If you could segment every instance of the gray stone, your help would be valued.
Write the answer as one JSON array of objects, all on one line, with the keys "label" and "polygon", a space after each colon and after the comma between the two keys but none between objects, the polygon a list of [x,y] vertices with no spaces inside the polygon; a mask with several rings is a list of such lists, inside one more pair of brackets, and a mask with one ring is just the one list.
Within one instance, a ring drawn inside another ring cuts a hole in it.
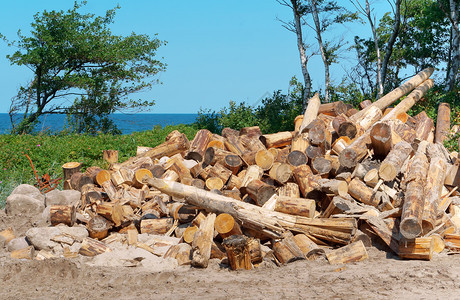
[{"label": "gray stone", "polygon": [[22,214],[29,215],[37,215],[42,213],[44,209],[44,202],[25,194],[12,194],[6,198],[5,210],[7,215],[11,216],[24,215]]},{"label": "gray stone", "polygon": [[17,250],[23,249],[28,247],[29,245],[25,237],[18,237],[20,238],[15,238],[10,241],[7,246],[7,250],[11,252]]},{"label": "gray stone", "polygon": [[31,228],[26,232],[26,236],[28,240],[36,249],[41,250],[46,250],[50,251],[59,247],[56,246],[61,246],[59,243],[52,240],[55,236],[64,235],[71,237],[77,242],[81,242],[84,238],[88,236],[86,228],[78,226],[72,227],[68,227],[64,225],[52,227],[43,227]]},{"label": "gray stone", "polygon": [[50,224],[50,208],[48,205],[43,211],[41,215],[41,219],[40,221],[44,223],[42,224]]},{"label": "gray stone", "polygon": [[22,184],[18,186],[12,191],[11,195],[19,194],[22,195],[27,195],[31,197],[41,201],[44,203],[45,197],[42,193],[40,193],[39,189],[31,185],[26,184]]},{"label": "gray stone", "polygon": [[76,205],[80,202],[81,194],[79,191],[73,190],[62,190],[64,191],[56,190],[52,190],[46,194],[45,199],[46,206],[55,205]]}]

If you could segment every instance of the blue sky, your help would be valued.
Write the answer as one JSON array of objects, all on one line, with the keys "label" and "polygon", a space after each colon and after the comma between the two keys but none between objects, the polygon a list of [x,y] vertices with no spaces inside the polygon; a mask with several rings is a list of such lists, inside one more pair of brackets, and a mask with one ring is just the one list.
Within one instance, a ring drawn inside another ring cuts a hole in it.
[{"label": "blue sky", "polygon": [[[104,14],[106,10],[120,4],[121,8],[117,13],[112,29],[113,33],[124,35],[133,32],[152,36],[157,33],[159,38],[169,43],[160,48],[158,54],[168,65],[167,70],[158,77],[164,84],[154,86],[151,90],[138,94],[137,97],[147,100],[154,99],[157,103],[150,112],[155,113],[196,113],[201,107],[216,110],[228,104],[231,99],[237,102],[244,101],[251,105],[279,88],[286,92],[290,78],[294,75],[302,79],[296,42],[296,36],[283,28],[277,18],[288,20],[292,19],[292,12],[286,7],[281,6],[274,0],[195,1],[123,0],[89,0],[85,10],[99,15]],[[0,32],[11,40],[16,39],[16,30],[21,29],[24,34],[28,34],[34,13],[45,10],[60,10],[72,7],[74,0],[46,0],[36,1],[16,0],[3,3],[0,13]],[[11,98],[15,95],[19,86],[32,78],[32,72],[26,67],[11,66],[5,56],[13,52],[15,48],[8,48],[6,43],[0,42],[0,114],[8,111]],[[319,55],[309,63],[314,89],[323,87],[323,68]],[[358,31],[367,37],[370,30],[367,25],[351,25],[334,31],[335,36],[351,38]],[[350,62],[345,61],[340,65],[332,66],[332,79],[339,83],[343,75],[342,67]],[[308,32],[305,36],[311,43],[315,43],[312,32]]]}]

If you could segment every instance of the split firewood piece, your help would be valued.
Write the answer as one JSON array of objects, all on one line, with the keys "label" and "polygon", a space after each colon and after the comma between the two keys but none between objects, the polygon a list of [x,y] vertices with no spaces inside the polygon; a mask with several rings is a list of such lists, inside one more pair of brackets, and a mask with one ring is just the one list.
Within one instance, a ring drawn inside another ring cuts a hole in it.
[{"label": "split firewood piece", "polygon": [[376,123],[372,128],[370,132],[371,143],[374,151],[374,155],[380,157],[386,157],[390,151],[392,147],[392,133],[391,128],[388,124],[384,123]]},{"label": "split firewood piece", "polygon": [[69,162],[62,165],[64,181],[69,180],[72,176],[73,174],[82,172],[81,171],[81,163],[77,162]]},{"label": "split firewood piece", "polygon": [[434,124],[433,119],[427,116],[426,112],[422,111],[414,117],[416,124],[415,132],[417,140],[428,140],[428,138],[433,131],[434,129]]},{"label": "split firewood piece", "polygon": [[123,211],[121,205],[117,202],[113,203],[107,202],[100,204],[96,206],[96,212],[99,216],[100,215],[113,222],[117,227],[121,225],[122,221],[122,217]]},{"label": "split firewood piece", "polygon": [[435,228],[438,217],[440,200],[441,200],[441,194],[445,179],[447,167],[445,160],[439,157],[432,157],[431,160],[428,171],[427,176],[425,191],[426,191],[426,197],[424,209],[422,219],[422,223],[423,233],[429,232]]},{"label": "split firewood piece", "polygon": [[263,135],[259,137],[261,141],[265,146],[268,149],[273,147],[274,148],[280,148],[291,144],[294,134],[294,132],[286,131],[285,132],[281,132],[270,134]]},{"label": "split firewood piece", "polygon": [[29,246],[24,248],[16,250],[15,250],[10,253],[10,257],[16,259],[33,259],[35,254],[35,250],[33,246]]},{"label": "split firewood piece", "polygon": [[343,197],[347,197],[348,193],[348,185],[346,181],[333,179],[318,179],[319,190],[327,194],[337,195]]},{"label": "split firewood piece", "polygon": [[326,255],[327,258],[330,264],[344,264],[352,262],[356,262],[365,260],[369,258],[367,251],[362,241],[358,241],[351,244],[332,251]]},{"label": "split firewood piece", "polygon": [[275,162],[269,172],[269,175],[272,179],[281,184],[285,184],[291,177],[292,173],[292,169],[289,165],[285,163]]},{"label": "split firewood piece", "polygon": [[355,137],[357,133],[357,128],[355,124],[344,114],[339,114],[341,115],[336,116],[332,122],[332,125],[335,131],[339,137],[341,137],[345,136],[351,139],[355,138]]},{"label": "split firewood piece", "polygon": [[50,208],[50,221],[51,225],[55,226],[58,224],[64,224],[70,227],[74,225],[76,218],[76,210],[74,205],[51,205]]},{"label": "split firewood piece", "polygon": [[305,128],[314,120],[315,120],[318,114],[319,108],[321,104],[321,103],[318,92],[313,97],[309,99],[307,107],[305,110],[303,117],[302,122],[299,129],[299,133],[302,133]]},{"label": "split firewood piece", "polygon": [[246,170],[246,172],[242,180],[241,187],[245,187],[253,180],[259,180],[261,179],[264,172],[259,166],[255,165],[250,165]]},{"label": "split firewood piece", "polygon": [[235,137],[239,136],[239,131],[228,127],[226,127],[222,129],[221,136],[225,138],[228,138],[230,136],[237,136]]},{"label": "split firewood piece", "polygon": [[152,147],[141,146],[137,146],[136,151],[136,156],[140,156],[146,152],[153,149]]},{"label": "split firewood piece", "polygon": [[348,193],[355,199],[365,204],[370,205],[376,207],[380,204],[380,199],[374,194],[372,189],[371,189],[363,182],[359,179],[358,178],[354,178],[348,185]]},{"label": "split firewood piece", "polygon": [[16,238],[12,227],[10,227],[0,232],[0,246],[3,245],[7,245],[12,239]]},{"label": "split firewood piece", "polygon": [[459,251],[460,249],[460,235],[456,233],[447,233],[446,235],[445,233],[443,239],[444,237],[445,247],[447,248],[454,251]]},{"label": "split firewood piece", "polygon": [[96,181],[95,181],[100,187],[106,181],[111,180],[111,175],[109,171],[105,170],[101,170],[97,173],[96,177]]},{"label": "split firewood piece", "polygon": [[190,226],[186,228],[182,236],[183,241],[186,243],[190,244],[193,242],[194,236],[198,229],[198,227],[194,225],[195,226]]},{"label": "split firewood piece", "polygon": [[310,144],[308,138],[308,133],[304,132],[306,133],[297,134],[292,140],[291,144],[291,148],[290,150],[291,152],[298,151],[302,153],[305,153],[306,150]]},{"label": "split firewood piece", "polygon": [[97,216],[92,217],[88,223],[87,226],[88,231],[91,238],[101,240],[107,237],[110,226],[109,222],[103,217],[99,215],[95,215]]},{"label": "split firewood piece", "polygon": [[249,251],[249,246],[248,242],[249,240],[246,236],[242,235],[233,235],[224,239],[222,244],[227,252],[228,260],[231,270],[239,270],[241,269],[248,270],[252,269],[251,259]]},{"label": "split firewood piece", "polygon": [[127,239],[128,245],[136,245],[138,241],[138,233],[137,229],[131,229],[127,230]]},{"label": "split firewood piece", "polygon": [[180,154],[176,154],[168,160],[166,164],[164,166],[165,169],[169,169],[175,171],[179,176],[180,180],[187,177],[188,178],[192,178],[190,171],[184,163],[184,160]]},{"label": "split firewood piece", "polygon": [[427,159],[424,153],[418,151],[416,155],[411,160],[408,171],[406,175],[406,191],[404,197],[404,203],[401,217],[400,232],[407,239],[414,239],[422,234],[422,218],[425,205],[425,188],[428,165]]},{"label": "split firewood piece", "polygon": [[164,234],[170,230],[173,225],[175,219],[171,218],[162,218],[160,219],[145,219],[141,220],[140,224],[140,228],[141,234],[144,233],[161,235]]},{"label": "split firewood piece", "polygon": [[371,100],[365,100],[359,103],[359,108],[362,110],[372,104]]},{"label": "split firewood piece", "polygon": [[378,217],[370,217],[366,218],[366,222],[372,229],[380,238],[396,255],[399,251],[400,234],[399,231],[399,221],[395,221],[392,226],[388,226],[383,220]]},{"label": "split firewood piece", "polygon": [[211,249],[213,241],[214,227],[214,223],[217,215],[213,213],[209,213],[206,218],[202,221],[198,230],[195,234],[192,244],[192,248],[193,252],[192,257],[192,266],[196,267],[207,268],[208,264],[211,253]]},{"label": "split firewood piece", "polygon": [[273,166],[274,160],[272,153],[267,150],[258,150],[255,156],[255,160],[256,164],[260,167],[265,171],[269,170]]},{"label": "split firewood piece", "polygon": [[288,146],[281,148],[272,148],[268,149],[273,155],[275,158],[275,162],[287,162],[287,158],[290,152],[290,147]]},{"label": "split firewood piece", "polygon": [[227,183],[227,189],[237,189],[239,190],[242,186],[242,179],[240,177],[233,175],[231,175]]},{"label": "split firewood piece", "polygon": [[109,179],[108,181],[104,181],[101,186],[109,199],[112,201],[117,201],[118,199],[117,194],[117,190],[113,184]]},{"label": "split firewood piece", "polygon": [[192,248],[189,244],[185,243],[179,243],[181,244],[174,245],[170,247],[166,253],[165,252],[164,258],[174,258],[178,261],[178,265],[189,265],[191,264],[191,260]]},{"label": "split firewood piece", "polygon": [[161,179],[172,181],[180,181],[180,178],[176,171],[170,170],[166,170],[164,174],[161,177]]},{"label": "split firewood piece", "polygon": [[438,110],[436,126],[436,130],[434,142],[437,143],[443,144],[444,141],[449,133],[450,129],[450,105],[447,103],[440,103],[438,107]]},{"label": "split firewood piece", "polygon": [[295,179],[303,196],[307,199],[311,192],[315,190],[319,190],[318,178],[315,177],[312,172],[309,166],[305,165],[302,165],[295,168],[294,167],[293,174]]},{"label": "split firewood piece", "polygon": [[328,218],[336,214],[343,214],[349,211],[358,209],[359,207],[353,200],[353,202],[345,198],[338,196],[334,196],[327,207],[322,213],[320,216],[322,218]]},{"label": "split firewood piece", "polygon": [[294,236],[294,240],[297,245],[304,255],[308,260],[314,260],[320,257],[324,257],[325,253],[324,249],[320,248],[317,244],[312,241],[307,235],[303,234],[298,234]]},{"label": "split firewood piece", "polygon": [[357,230],[353,238],[352,243],[354,243],[360,241],[364,244],[365,247],[370,247],[372,246],[372,242],[371,237],[367,234],[361,231],[362,230]]},{"label": "split firewood piece", "polygon": [[123,184],[127,184],[132,185],[134,181],[134,171],[131,169],[124,167],[122,167],[116,171],[111,172],[111,178],[112,182],[115,186],[119,186]]},{"label": "split firewood piece", "polygon": [[192,159],[198,162],[202,162],[204,154],[208,145],[208,144],[212,137],[212,133],[209,130],[205,129],[201,129],[196,133],[195,137],[191,143],[189,152],[186,154],[185,158],[188,159]]},{"label": "split firewood piece", "polygon": [[296,242],[291,232],[287,232],[283,235],[283,239],[274,241],[272,248],[276,257],[281,264],[286,264],[294,261],[299,260],[305,259],[305,256],[303,252],[299,247]]},{"label": "split firewood piece", "polygon": [[381,164],[379,170],[379,177],[385,181],[393,181],[400,172],[404,162],[409,156],[413,150],[410,144],[404,141],[400,141],[402,142],[397,143],[384,160]]},{"label": "split firewood piece", "polygon": [[238,136],[228,135],[230,136],[227,136],[224,142],[225,147],[231,152],[234,154],[241,156],[247,151],[241,143],[241,142],[238,138]]},{"label": "split firewood piece", "polygon": [[118,151],[116,150],[103,150],[103,160],[109,163],[109,164],[113,164],[118,162]]},{"label": "split firewood piece", "polygon": [[334,101],[336,102],[324,103],[320,105],[318,110],[318,114],[323,114],[336,117],[335,116],[346,113],[348,109],[346,105],[341,101]]},{"label": "split firewood piece", "polygon": [[428,68],[423,70],[406,82],[400,86],[389,93],[385,95],[364,109],[353,115],[352,120],[356,121],[365,116],[368,112],[371,107],[376,107],[382,110],[389,106],[403,96],[418,86],[429,78],[433,72],[435,68]]},{"label": "split firewood piece", "polygon": [[316,204],[315,200],[302,198],[298,198],[282,196],[276,196],[276,202],[274,206],[275,211],[293,215],[297,215],[312,218],[314,217],[316,208]]},{"label": "split firewood piece", "polygon": [[286,182],[285,184],[278,188],[278,195],[280,196],[284,196],[291,197],[300,198],[300,191],[299,187],[296,183],[292,182]]},{"label": "split firewood piece", "polygon": [[353,105],[347,103],[346,106],[347,104],[348,109],[346,113],[347,116],[350,117],[358,112],[359,111],[355,108],[351,106]]},{"label": "split firewood piece", "polygon": [[198,214],[198,210],[197,207],[182,203],[175,202],[171,205],[168,205],[168,207],[169,215],[173,217],[175,221],[176,220],[177,220],[181,223],[189,223],[195,219]]},{"label": "split firewood piece", "polygon": [[204,169],[202,171],[200,174],[200,178],[201,177],[205,180],[206,180],[211,177],[217,177],[221,179],[224,185],[225,184],[226,184],[231,176],[232,176],[232,171],[226,168],[221,164],[217,163],[213,166],[208,166]]},{"label": "split firewood piece", "polygon": [[205,152],[203,160],[203,165],[207,166],[209,165],[213,165],[218,162],[223,163],[226,155],[233,155],[233,152],[227,151],[227,150],[214,147],[208,147]]},{"label": "split firewood piece", "polygon": [[297,132],[298,133],[303,120],[303,115],[298,115],[294,120],[294,124],[295,132]]},{"label": "split firewood piece", "polygon": [[351,141],[349,137],[346,136],[342,136],[340,137],[334,141],[331,147],[332,153],[338,155],[346,148],[351,144]]},{"label": "split firewood piece", "polygon": [[[383,115],[382,110],[376,107],[370,107],[366,115],[361,118],[360,120],[356,121],[356,125],[358,133],[359,134],[367,130],[373,126],[371,125],[373,125],[381,119]],[[350,118],[350,120],[355,120],[352,118]]]},{"label": "split firewood piece", "polygon": [[399,247],[398,254],[399,257],[405,259],[412,259],[431,260],[432,258],[434,247],[434,241],[432,237],[421,237],[411,240],[402,240]]},{"label": "split firewood piece", "polygon": [[109,247],[104,243],[100,241],[90,238],[84,238],[81,245],[79,252],[81,255],[88,256],[95,256],[106,252],[110,252],[111,251]]},{"label": "split firewood piece", "polygon": [[151,172],[147,169],[142,168],[135,171],[134,176],[134,187],[138,188],[142,188],[143,185],[142,180],[145,176],[147,176],[151,178],[153,178],[153,176]]},{"label": "split firewood piece", "polygon": [[241,235],[242,233],[241,229],[239,225],[232,216],[226,213],[222,213],[217,216],[214,225],[215,229],[223,239],[224,239],[232,235]]},{"label": "split firewood piece", "polygon": [[241,188],[241,192],[244,194],[249,194],[249,195],[259,206],[263,206],[276,192],[275,187],[264,182],[258,179],[257,179],[250,181],[247,186]]},{"label": "split firewood piece", "polygon": [[329,160],[323,157],[316,157],[312,162],[311,166],[314,173],[319,175],[324,178],[330,177],[329,176],[330,171],[331,173],[332,167],[332,162]]},{"label": "split firewood piece", "polygon": [[153,177],[158,178],[159,178],[165,173],[165,169],[162,165],[158,164],[156,164],[152,166],[147,168],[148,169],[149,169],[153,176]]}]

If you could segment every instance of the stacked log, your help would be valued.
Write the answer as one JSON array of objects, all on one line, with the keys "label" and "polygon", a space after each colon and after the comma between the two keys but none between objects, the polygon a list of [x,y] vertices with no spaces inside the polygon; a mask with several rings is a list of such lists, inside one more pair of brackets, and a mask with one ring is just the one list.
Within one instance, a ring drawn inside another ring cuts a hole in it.
[{"label": "stacked log", "polygon": [[[127,244],[155,253],[155,249],[138,242],[138,234],[175,236],[181,243],[170,247],[164,256],[176,258],[180,263],[202,268],[207,267],[211,258],[218,258],[234,269],[251,269],[265,258],[283,264],[300,259],[314,259],[324,255],[331,264],[359,261],[369,258],[366,247],[373,243],[383,244],[403,259],[431,259],[447,235],[451,249],[455,243],[456,224],[460,224],[460,208],[456,208],[460,175],[458,158],[455,162],[441,144],[432,141],[442,141],[450,125],[443,116],[438,117],[438,127],[434,132],[433,121],[423,112],[411,118],[407,113],[432,85],[431,69],[427,69],[376,102],[365,101],[357,113],[341,102],[321,104],[317,94],[310,100],[304,115],[297,117],[292,131],[264,134],[257,125],[237,130],[225,128],[219,136],[204,129],[199,131],[191,143],[181,132],[173,131],[163,143],[153,148],[147,147],[125,162],[110,161],[108,170],[92,167],[83,174],[75,163],[63,165],[69,187],[82,191],[82,199],[77,207],[53,206],[51,210],[51,225],[85,223],[90,237],[84,240],[80,254],[93,256],[108,250],[103,241],[114,239],[120,234],[126,235]],[[407,93],[411,93],[394,108],[387,110],[389,106]],[[438,108],[445,114],[446,104]],[[436,140],[428,137],[435,132]]]}]

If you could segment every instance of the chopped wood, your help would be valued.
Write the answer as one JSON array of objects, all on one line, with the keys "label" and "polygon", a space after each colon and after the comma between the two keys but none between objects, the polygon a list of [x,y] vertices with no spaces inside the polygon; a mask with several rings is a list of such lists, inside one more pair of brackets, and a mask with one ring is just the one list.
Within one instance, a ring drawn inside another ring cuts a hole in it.
[{"label": "chopped wood", "polygon": [[327,258],[330,264],[344,264],[352,262],[357,262],[365,260],[369,258],[367,251],[362,241],[358,241],[348,245],[340,248],[330,252],[326,254],[326,258]]}]

